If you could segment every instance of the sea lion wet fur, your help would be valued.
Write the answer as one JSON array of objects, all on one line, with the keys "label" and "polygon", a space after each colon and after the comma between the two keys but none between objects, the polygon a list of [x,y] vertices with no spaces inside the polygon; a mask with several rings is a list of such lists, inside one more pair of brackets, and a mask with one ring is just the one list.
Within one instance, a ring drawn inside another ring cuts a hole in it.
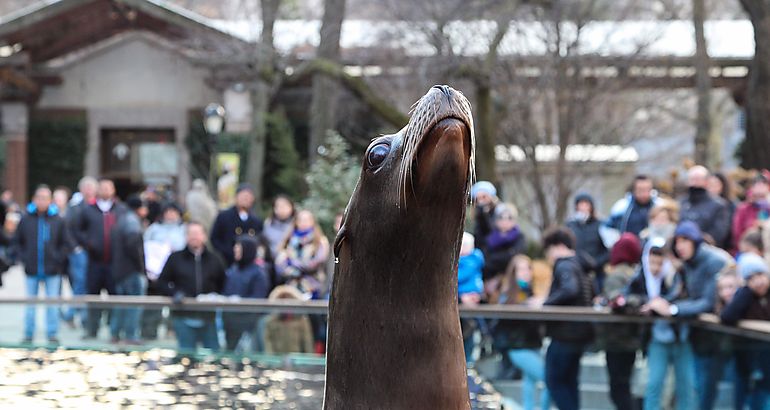
[{"label": "sea lion wet fur", "polygon": [[[324,409],[470,409],[464,353],[457,304],[457,263],[470,185],[473,179],[475,141],[470,103],[461,93],[446,86],[435,86],[413,106],[409,123],[398,133],[375,138],[363,158],[361,175],[348,205],[334,246],[337,261],[329,308],[326,379]],[[379,166],[371,167],[372,150],[384,151],[383,144],[390,148],[386,158]]]}]

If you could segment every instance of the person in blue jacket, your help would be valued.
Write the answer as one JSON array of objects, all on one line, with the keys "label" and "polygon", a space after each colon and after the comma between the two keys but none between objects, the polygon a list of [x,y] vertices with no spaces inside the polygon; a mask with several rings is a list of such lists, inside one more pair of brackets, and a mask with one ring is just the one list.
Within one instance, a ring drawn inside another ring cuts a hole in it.
[{"label": "person in blue jacket", "polygon": [[[484,256],[480,249],[475,248],[475,238],[471,233],[464,232],[462,240],[458,265],[458,295],[460,304],[466,306],[477,306],[480,302],[483,290],[482,269],[484,265]],[[478,321],[474,319],[462,319],[461,324],[463,331],[464,344],[466,357],[466,362],[471,363],[473,359],[473,352],[475,347],[474,336],[478,327]]]},{"label": "person in blue jacket", "polygon": [[[58,214],[58,210],[52,202],[52,193],[49,187],[42,185],[35,190],[33,202],[28,205],[26,214],[21,220],[14,238],[14,244],[25,268],[27,297],[37,297],[40,283],[44,284],[46,297],[56,297],[60,295],[62,274],[66,266],[66,259],[71,248],[65,222]],[[58,309],[56,305],[48,305],[46,309],[46,333],[50,344],[58,344],[57,334],[59,322]],[[25,318],[24,343],[32,343],[35,329],[36,306],[32,305],[27,307]]]}]

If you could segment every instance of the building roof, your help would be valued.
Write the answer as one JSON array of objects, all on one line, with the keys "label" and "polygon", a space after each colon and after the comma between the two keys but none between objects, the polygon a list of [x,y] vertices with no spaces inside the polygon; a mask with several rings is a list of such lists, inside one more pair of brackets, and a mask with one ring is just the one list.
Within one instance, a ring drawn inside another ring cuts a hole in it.
[{"label": "building roof", "polygon": [[5,46],[0,55],[5,56],[24,50],[32,63],[42,62],[65,55],[81,48],[129,30],[143,30],[153,32],[180,43],[197,48],[214,50],[223,47],[222,43],[243,42],[209,24],[208,20],[184,9],[159,0],[44,0],[5,16],[0,21],[0,46]]}]

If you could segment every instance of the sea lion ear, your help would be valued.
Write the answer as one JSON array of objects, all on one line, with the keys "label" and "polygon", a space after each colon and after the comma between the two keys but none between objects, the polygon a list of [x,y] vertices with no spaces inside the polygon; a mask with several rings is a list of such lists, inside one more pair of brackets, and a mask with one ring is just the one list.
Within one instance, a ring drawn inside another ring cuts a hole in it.
[{"label": "sea lion ear", "polygon": [[333,251],[335,259],[335,263],[338,263],[338,259],[340,250],[344,241],[347,239],[347,235],[343,219],[343,223],[335,238],[333,246]]}]

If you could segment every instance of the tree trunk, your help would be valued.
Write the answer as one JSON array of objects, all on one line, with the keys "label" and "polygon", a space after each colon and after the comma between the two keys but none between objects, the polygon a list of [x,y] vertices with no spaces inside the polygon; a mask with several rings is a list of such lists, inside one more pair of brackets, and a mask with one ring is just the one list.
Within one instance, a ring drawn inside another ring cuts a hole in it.
[{"label": "tree trunk", "polygon": [[476,174],[478,180],[486,180],[497,184],[495,152],[496,131],[494,111],[490,87],[488,83],[477,82],[475,95],[476,105],[476,146]]},{"label": "tree trunk", "polygon": [[481,73],[474,77],[476,88],[475,94],[476,98],[476,142],[477,146],[476,173],[478,179],[498,183],[495,150],[497,139],[497,122],[492,91],[493,73],[498,61],[498,47],[509,30],[510,22],[509,18],[501,17],[496,23],[497,27],[495,35],[490,42],[488,50],[483,63]]},{"label": "tree trunk", "polygon": [[253,187],[257,204],[261,204],[263,191],[263,180],[266,146],[266,119],[269,109],[272,91],[272,85],[271,80],[274,76],[274,62],[275,54],[273,40],[273,30],[279,6],[281,0],[262,0],[261,5],[263,26],[257,51],[257,75],[251,91],[252,109],[252,139],[249,145],[246,180]]},{"label": "tree trunk", "polygon": [[709,140],[711,132],[711,123],[710,112],[711,100],[710,96],[711,92],[710,61],[704,31],[704,22],[706,19],[705,0],[693,0],[693,21],[696,47],[695,60],[696,77],[697,111],[695,143],[695,163],[709,166]]},{"label": "tree trunk", "polygon": [[[317,148],[323,141],[328,131],[335,128],[335,115],[337,103],[337,84],[331,79],[316,73],[313,78],[311,110],[310,115],[310,136],[308,157],[311,162],[317,153]],[[345,13],[345,0],[324,0],[324,12],[320,34],[320,42],[317,51],[317,57],[332,61],[338,61],[340,56],[340,41],[342,24]]]},{"label": "tree trunk", "polygon": [[749,16],[753,24],[755,41],[755,53],[750,70],[747,94],[746,110],[747,120],[747,132],[742,151],[742,167],[747,168],[765,168],[770,167],[770,108],[770,0],[741,0],[741,3]]}]

